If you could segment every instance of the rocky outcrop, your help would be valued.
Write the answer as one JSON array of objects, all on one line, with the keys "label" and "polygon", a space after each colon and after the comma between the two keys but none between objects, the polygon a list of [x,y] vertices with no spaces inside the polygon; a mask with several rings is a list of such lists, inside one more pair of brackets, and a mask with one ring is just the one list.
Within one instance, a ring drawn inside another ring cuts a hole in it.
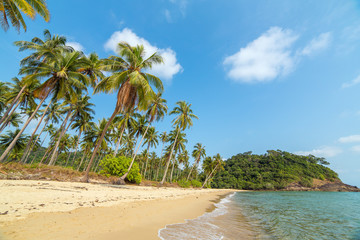
[{"label": "rocky outcrop", "polygon": [[352,185],[345,184],[339,180],[333,181],[314,179],[313,180],[313,186],[311,187],[305,187],[298,183],[299,182],[289,184],[284,190],[289,191],[320,191],[339,192],[360,192],[360,189],[355,186],[350,186]]}]

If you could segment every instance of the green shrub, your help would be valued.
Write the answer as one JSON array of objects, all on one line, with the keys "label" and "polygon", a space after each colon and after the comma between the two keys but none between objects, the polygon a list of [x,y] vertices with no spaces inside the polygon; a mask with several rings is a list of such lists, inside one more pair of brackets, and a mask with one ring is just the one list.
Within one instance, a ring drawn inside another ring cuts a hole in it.
[{"label": "green shrub", "polygon": [[202,185],[203,184],[199,181],[195,180],[191,180],[191,185],[196,188],[200,188]]},{"label": "green shrub", "polygon": [[305,187],[312,187],[313,185],[312,180],[313,182],[312,178],[305,177],[304,176],[300,182],[301,185]]},{"label": "green shrub", "polygon": [[185,188],[189,188],[191,186],[191,182],[184,179],[180,180],[176,182],[178,183],[180,187]]},{"label": "green shrub", "polygon": [[[112,155],[108,155],[103,159],[101,160],[100,165],[102,169],[100,173],[109,176],[109,175],[116,176],[120,177],[126,173],[131,162],[131,159],[124,156],[113,157]],[[129,182],[137,183],[138,184],[140,183],[142,179],[139,168],[138,163],[134,162],[130,171],[126,178]]]}]

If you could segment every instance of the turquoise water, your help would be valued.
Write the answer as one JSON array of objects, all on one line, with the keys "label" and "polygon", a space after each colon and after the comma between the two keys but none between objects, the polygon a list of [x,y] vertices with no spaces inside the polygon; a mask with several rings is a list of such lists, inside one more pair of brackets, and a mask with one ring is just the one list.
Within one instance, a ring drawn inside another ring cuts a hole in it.
[{"label": "turquoise water", "polygon": [[334,192],[239,192],[227,197],[215,205],[216,209],[212,212],[207,213],[197,219],[189,220],[183,224],[179,224],[169,225],[159,231],[159,235],[163,240],[182,239],[220,239],[224,240],[231,239],[302,239],[343,239],[360,240],[360,193]]}]

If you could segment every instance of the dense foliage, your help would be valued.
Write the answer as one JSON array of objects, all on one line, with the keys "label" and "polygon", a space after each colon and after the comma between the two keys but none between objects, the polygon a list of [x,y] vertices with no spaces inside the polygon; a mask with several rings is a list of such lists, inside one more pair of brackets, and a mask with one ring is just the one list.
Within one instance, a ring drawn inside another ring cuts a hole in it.
[{"label": "dense foliage", "polygon": [[[106,155],[105,158],[100,161],[100,166],[101,164],[102,170],[100,173],[107,175],[120,176],[121,176],[126,173],[130,165],[131,159],[123,156],[115,157],[111,155]],[[138,164],[135,162],[126,178],[129,182],[137,183],[138,184],[140,183],[142,178],[140,172]]]},{"label": "dense foliage", "polygon": [[275,189],[282,189],[291,183],[296,182],[303,186],[311,187],[314,178],[322,180],[328,180],[332,181],[339,178],[338,177],[337,173],[327,167],[323,166],[330,164],[323,158],[319,158],[311,155],[307,156],[300,156],[288,152],[277,150],[278,151],[269,150],[266,154],[260,155],[252,154],[252,152],[248,152],[234,156],[225,161],[224,170],[217,173],[214,178],[211,184],[212,188],[225,188],[246,189],[250,189],[254,190],[259,189],[266,189],[270,190]]}]

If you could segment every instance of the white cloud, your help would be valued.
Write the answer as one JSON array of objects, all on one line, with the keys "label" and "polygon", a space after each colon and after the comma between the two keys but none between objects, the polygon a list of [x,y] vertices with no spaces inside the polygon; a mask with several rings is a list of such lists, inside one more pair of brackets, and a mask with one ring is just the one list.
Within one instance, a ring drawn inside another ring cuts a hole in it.
[{"label": "white cloud", "polygon": [[354,86],[360,83],[360,75],[357,76],[357,77],[350,82],[344,83],[342,84],[342,88],[346,88]]},{"label": "white cloud", "polygon": [[76,51],[80,51],[82,52],[84,51],[84,47],[79,43],[74,41],[70,42],[67,42],[66,45],[70,46],[76,50]]},{"label": "white cloud", "polygon": [[284,75],[291,71],[294,65],[295,60],[291,53],[290,49],[295,41],[299,37],[290,30],[277,27],[272,27],[258,38],[248,44],[245,48],[241,48],[238,52],[233,55],[226,57],[223,63],[226,66],[231,66],[227,74],[230,78],[236,81],[249,83],[270,81],[279,76]]},{"label": "white cloud", "polygon": [[301,151],[295,152],[295,154],[302,155],[306,156],[311,154],[317,157],[333,157],[341,153],[342,151],[341,149],[337,147],[324,146],[317,149],[314,149],[310,151]]},{"label": "white cloud", "polygon": [[169,11],[167,8],[164,12],[165,17],[167,21],[167,22],[171,23],[172,21],[172,19],[170,11]]},{"label": "white cloud", "polygon": [[153,65],[153,68],[148,72],[155,75],[162,79],[171,80],[175,74],[183,71],[182,67],[177,61],[176,54],[171,48],[161,49],[155,46],[150,44],[147,40],[138,36],[130,29],[125,28],[121,31],[114,32],[110,38],[104,45],[105,50],[110,50],[116,53],[118,42],[124,41],[128,43],[132,46],[142,44],[144,47],[146,52],[145,57],[146,58],[150,56],[156,52],[162,56],[165,64],[159,64]]},{"label": "white cloud", "polygon": [[356,145],[352,147],[351,146],[351,150],[355,152],[360,152],[360,145]]},{"label": "white cloud", "polygon": [[323,33],[321,34],[317,37],[311,40],[309,44],[304,47],[300,54],[303,55],[311,55],[318,51],[322,50],[328,47],[329,46],[331,41],[332,35],[330,32],[326,32],[328,33]]},{"label": "white cloud", "polygon": [[351,136],[341,137],[337,140],[342,143],[347,143],[360,142],[360,135],[349,135]]}]

